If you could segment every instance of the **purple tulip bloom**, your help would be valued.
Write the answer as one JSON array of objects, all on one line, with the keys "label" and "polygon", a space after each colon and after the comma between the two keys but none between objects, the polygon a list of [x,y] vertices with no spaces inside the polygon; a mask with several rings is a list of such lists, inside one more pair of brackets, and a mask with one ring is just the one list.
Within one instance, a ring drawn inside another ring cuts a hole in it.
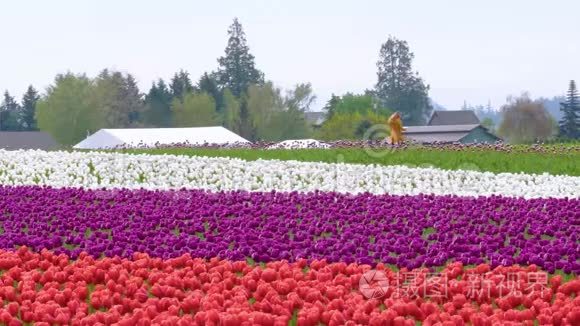
[{"label": "purple tulip bloom", "polygon": [[0,187],[0,221],[3,232],[0,236],[0,248],[7,249],[25,245],[37,250],[44,248],[68,254],[75,258],[83,251],[97,257],[102,255],[130,257],[136,251],[163,258],[176,257],[188,252],[194,257],[240,260],[249,257],[257,261],[286,260],[292,261],[301,258],[374,264],[381,262],[409,268],[424,266],[440,266],[450,261],[460,261],[466,264],[488,263],[492,265],[535,264],[548,270],[562,269],[571,273],[580,273],[578,238],[580,227],[580,199],[526,199],[495,196],[474,198],[467,197],[422,195],[414,196],[371,195],[367,194],[354,195],[316,192],[307,194],[270,192],[266,193],[233,192],[213,193],[197,190],[154,191],[138,190],[115,190],[104,197],[103,190],[62,189],[28,186],[24,187]]}]

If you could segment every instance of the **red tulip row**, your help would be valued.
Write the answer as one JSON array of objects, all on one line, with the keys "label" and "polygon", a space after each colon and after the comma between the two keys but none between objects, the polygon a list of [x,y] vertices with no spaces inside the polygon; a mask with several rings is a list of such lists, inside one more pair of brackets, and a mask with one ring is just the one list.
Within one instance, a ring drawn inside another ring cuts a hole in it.
[{"label": "red tulip row", "polygon": [[185,255],[168,261],[136,253],[132,259],[110,258],[96,259],[83,253],[75,262],[64,256],[45,251],[37,254],[22,247],[16,251],[0,251],[0,323],[11,325],[34,322],[38,325],[62,324],[91,325],[98,323],[128,325],[166,324],[171,325],[208,324],[239,325],[261,324],[270,325],[287,325],[291,320],[300,325],[384,324],[415,325],[416,320],[425,324],[460,325],[466,323],[481,325],[504,323],[533,324],[535,319],[541,324],[572,325],[580,323],[580,276],[563,282],[561,275],[548,277],[535,267],[499,267],[492,270],[486,264],[467,269],[459,263],[450,264],[438,273],[421,270],[395,272],[380,264],[372,272],[369,265],[300,261],[293,263],[278,261],[260,265],[214,259],[206,261]]}]

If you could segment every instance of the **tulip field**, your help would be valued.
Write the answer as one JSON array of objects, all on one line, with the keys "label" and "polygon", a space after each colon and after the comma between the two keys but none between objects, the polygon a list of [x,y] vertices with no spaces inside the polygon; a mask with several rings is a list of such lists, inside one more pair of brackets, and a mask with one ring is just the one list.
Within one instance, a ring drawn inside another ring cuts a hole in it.
[{"label": "tulip field", "polygon": [[[403,165],[391,158],[390,164],[364,162],[352,153],[353,162],[333,162],[329,160],[290,160],[291,150],[263,154],[260,149],[244,149],[251,159],[229,155],[170,155],[176,150],[84,152],[0,151],[0,324],[7,325],[257,325],[580,325],[580,174],[574,163],[580,156],[578,149],[558,149],[549,163],[547,156],[551,149],[516,150],[521,160],[536,158],[550,170],[533,172],[515,167],[533,165],[529,161],[500,172],[512,150],[492,147],[474,151],[480,161],[490,152],[489,169],[464,169],[442,161],[432,166]],[[443,150],[423,149],[422,156],[446,160]],[[460,155],[471,148],[454,148]],[[326,155],[321,148],[315,155]]]}]

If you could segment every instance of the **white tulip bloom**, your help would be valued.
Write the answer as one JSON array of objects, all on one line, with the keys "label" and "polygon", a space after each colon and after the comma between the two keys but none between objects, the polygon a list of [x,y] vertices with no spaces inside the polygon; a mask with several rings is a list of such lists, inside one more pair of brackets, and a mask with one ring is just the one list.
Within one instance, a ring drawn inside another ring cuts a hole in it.
[{"label": "white tulip bloom", "polygon": [[57,187],[156,189],[189,188],[216,191],[238,190],[257,191],[334,191],[344,193],[404,194],[415,195],[420,193],[441,195],[450,194],[465,196],[487,196],[492,195],[515,196],[527,198],[550,197],[580,198],[580,177],[543,174],[499,173],[458,170],[453,171],[427,167],[389,166],[268,160],[246,161],[240,159],[141,154],[137,155],[99,152],[74,152],[10,151],[0,150],[0,185],[47,185]]}]

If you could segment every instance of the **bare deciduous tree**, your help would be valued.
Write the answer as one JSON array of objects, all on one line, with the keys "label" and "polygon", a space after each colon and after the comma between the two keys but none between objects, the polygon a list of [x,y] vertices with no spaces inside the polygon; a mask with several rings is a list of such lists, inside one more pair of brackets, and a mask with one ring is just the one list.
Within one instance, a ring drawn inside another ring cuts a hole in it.
[{"label": "bare deciduous tree", "polygon": [[502,119],[498,130],[498,134],[510,143],[528,143],[546,140],[552,137],[555,132],[555,127],[554,120],[546,110],[542,102],[531,100],[528,94],[525,93],[518,97],[509,96],[507,104],[502,107]]}]

